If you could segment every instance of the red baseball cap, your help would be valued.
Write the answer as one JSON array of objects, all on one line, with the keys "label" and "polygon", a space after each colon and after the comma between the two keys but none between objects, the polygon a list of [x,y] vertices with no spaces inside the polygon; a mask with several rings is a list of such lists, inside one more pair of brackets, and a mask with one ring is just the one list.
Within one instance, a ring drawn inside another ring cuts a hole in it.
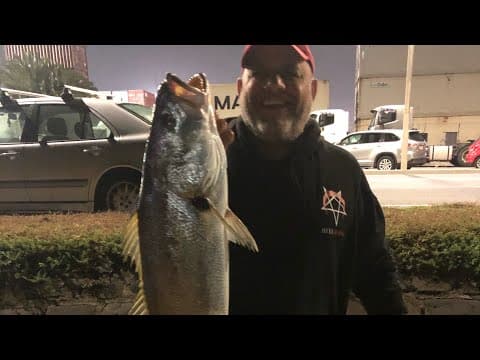
[{"label": "red baseball cap", "polygon": [[[290,45],[301,57],[303,59],[308,62],[311,68],[313,73],[315,72],[315,62],[314,57],[310,49],[309,45]],[[242,67],[245,68],[246,66],[247,55],[251,52],[249,51],[256,45],[246,45],[244,49],[242,57],[241,62]]]}]

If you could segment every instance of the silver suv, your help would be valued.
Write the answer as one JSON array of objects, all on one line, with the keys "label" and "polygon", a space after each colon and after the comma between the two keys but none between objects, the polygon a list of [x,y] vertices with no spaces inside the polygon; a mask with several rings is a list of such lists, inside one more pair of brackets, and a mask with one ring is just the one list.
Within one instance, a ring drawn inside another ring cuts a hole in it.
[{"label": "silver suv", "polygon": [[130,211],[135,208],[139,190],[144,149],[150,130],[152,109],[136,104],[118,104],[113,101],[91,98],[79,98],[43,97],[13,100],[2,93],[0,111],[0,212],[73,211],[112,210]]},{"label": "silver suv", "polygon": [[[352,153],[362,167],[373,167],[382,170],[388,170],[400,168],[402,130],[396,130],[390,129],[388,130],[375,130],[354,132],[341,140],[337,145]],[[407,156],[408,162],[407,167],[425,164],[428,160],[428,146],[422,135],[419,131],[409,130],[408,151]]]}]

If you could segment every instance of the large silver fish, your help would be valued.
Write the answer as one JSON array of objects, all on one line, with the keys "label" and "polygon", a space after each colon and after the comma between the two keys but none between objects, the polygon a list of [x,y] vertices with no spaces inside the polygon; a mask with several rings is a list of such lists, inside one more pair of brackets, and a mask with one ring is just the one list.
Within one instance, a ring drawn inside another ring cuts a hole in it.
[{"label": "large silver fish", "polygon": [[228,240],[241,244],[254,251],[258,251],[255,241],[249,231],[228,207],[227,166],[225,150],[217,130],[208,81],[204,74],[196,74],[186,84],[173,74],[167,74],[166,79],[160,86],[157,96],[152,128],[145,152],[138,210],[132,217],[127,227],[123,253],[135,262],[140,281],[140,290],[129,314],[228,314],[229,268]]}]

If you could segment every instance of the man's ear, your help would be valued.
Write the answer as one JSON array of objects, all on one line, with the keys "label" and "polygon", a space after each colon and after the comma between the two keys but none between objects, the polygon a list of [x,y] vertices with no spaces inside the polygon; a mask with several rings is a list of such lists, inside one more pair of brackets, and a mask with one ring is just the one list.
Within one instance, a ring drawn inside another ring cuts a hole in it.
[{"label": "man's ear", "polygon": [[237,94],[240,94],[241,90],[242,90],[243,84],[241,77],[238,77],[237,80]]},{"label": "man's ear", "polygon": [[311,86],[312,100],[314,100],[316,96],[317,93],[317,89],[318,83],[317,79],[312,79]]}]

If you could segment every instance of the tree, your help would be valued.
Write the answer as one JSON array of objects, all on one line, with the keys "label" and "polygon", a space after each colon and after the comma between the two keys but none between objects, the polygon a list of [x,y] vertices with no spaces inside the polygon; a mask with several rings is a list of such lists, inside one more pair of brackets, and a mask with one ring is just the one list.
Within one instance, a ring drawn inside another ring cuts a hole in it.
[{"label": "tree", "polygon": [[61,65],[52,64],[48,59],[40,58],[33,54],[27,53],[21,58],[17,57],[11,60],[6,62],[4,68],[0,70],[0,86],[8,88],[45,94],[50,95],[59,96],[63,90],[65,84],[84,88],[92,90],[97,90],[93,83],[77,72],[71,69],[67,69]]}]

